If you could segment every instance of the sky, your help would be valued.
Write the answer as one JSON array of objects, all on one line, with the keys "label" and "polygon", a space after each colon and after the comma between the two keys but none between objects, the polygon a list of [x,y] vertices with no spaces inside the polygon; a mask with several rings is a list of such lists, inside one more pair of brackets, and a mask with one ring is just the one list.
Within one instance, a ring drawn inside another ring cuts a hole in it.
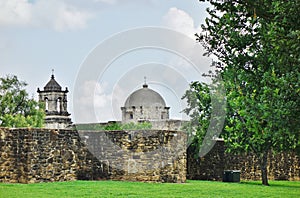
[{"label": "sky", "polygon": [[189,119],[182,111],[187,104],[181,99],[190,82],[197,80],[207,81],[200,75],[208,70],[211,62],[209,58],[203,56],[203,50],[200,44],[196,42],[194,34],[201,31],[200,25],[204,22],[208,5],[197,0],[184,1],[180,0],[0,0],[0,77],[10,74],[17,75],[19,79],[28,82],[27,90],[32,97],[37,98],[36,88],[42,89],[50,79],[53,68],[56,81],[64,88],[68,86],[68,109],[74,123],[101,122],[121,119],[121,112],[120,107],[124,105],[126,98],[135,90],[141,88],[145,80],[149,87],[162,95],[170,108],[170,119]]}]

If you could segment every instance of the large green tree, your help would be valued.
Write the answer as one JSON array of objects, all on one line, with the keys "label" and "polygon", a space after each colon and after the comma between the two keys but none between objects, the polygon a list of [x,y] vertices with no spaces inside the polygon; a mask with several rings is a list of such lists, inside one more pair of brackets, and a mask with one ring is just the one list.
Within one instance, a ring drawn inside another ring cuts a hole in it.
[{"label": "large green tree", "polygon": [[217,57],[215,68],[221,75],[224,81],[227,94],[226,98],[228,102],[227,119],[224,137],[230,152],[252,152],[258,157],[260,164],[263,184],[268,186],[267,169],[267,156],[270,151],[275,152],[292,149],[299,147],[300,117],[300,24],[298,11],[300,4],[299,0],[284,1],[280,0],[242,0],[233,0],[229,1],[217,0],[207,0],[211,3],[211,7],[207,9],[209,16],[202,28],[202,32],[196,35],[198,40],[205,47],[207,54]]},{"label": "large green tree", "polygon": [[34,100],[29,98],[27,93],[25,89],[26,83],[18,80],[17,76],[12,76],[8,75],[8,76],[0,78],[0,126],[7,127],[42,127],[44,122],[44,117],[45,115],[43,106],[39,103]]}]

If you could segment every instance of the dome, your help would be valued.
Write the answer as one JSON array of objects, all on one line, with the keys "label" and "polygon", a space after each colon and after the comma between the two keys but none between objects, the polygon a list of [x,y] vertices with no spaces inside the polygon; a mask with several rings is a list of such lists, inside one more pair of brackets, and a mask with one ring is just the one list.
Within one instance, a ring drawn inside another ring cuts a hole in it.
[{"label": "dome", "polygon": [[54,78],[54,75],[52,75],[50,80],[46,85],[44,88],[44,91],[61,91],[61,87],[56,81]]},{"label": "dome", "polygon": [[124,106],[127,107],[133,107],[131,106],[140,107],[140,106],[147,107],[155,107],[153,106],[160,107],[166,107],[166,104],[164,100],[160,94],[151,89],[149,89],[147,84],[144,84],[142,88],[132,93],[127,99]]}]

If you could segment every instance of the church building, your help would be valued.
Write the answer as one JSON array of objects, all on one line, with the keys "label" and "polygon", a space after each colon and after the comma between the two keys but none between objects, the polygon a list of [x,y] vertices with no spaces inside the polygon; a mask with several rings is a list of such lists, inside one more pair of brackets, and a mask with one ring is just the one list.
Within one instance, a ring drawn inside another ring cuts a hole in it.
[{"label": "church building", "polygon": [[145,83],[142,87],[142,88],[135,91],[128,97],[124,105],[124,107],[121,107],[122,113],[122,122],[124,123],[150,121],[164,121],[169,119],[169,111],[170,107],[167,107],[165,102],[161,95],[148,87],[149,86]]},{"label": "church building", "polygon": [[122,115],[122,123],[131,123],[148,122],[152,124],[152,129],[165,130],[181,130],[181,125],[186,121],[170,119],[170,115],[169,113],[170,107],[167,106],[165,101],[163,97],[157,92],[149,88],[148,84],[145,82],[141,88],[135,91],[129,95],[125,102],[124,107],[121,107]]}]

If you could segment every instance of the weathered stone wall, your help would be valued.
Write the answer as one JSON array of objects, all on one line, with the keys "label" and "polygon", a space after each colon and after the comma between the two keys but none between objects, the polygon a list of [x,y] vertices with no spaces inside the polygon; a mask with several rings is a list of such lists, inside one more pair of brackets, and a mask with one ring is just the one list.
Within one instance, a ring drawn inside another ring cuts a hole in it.
[{"label": "weathered stone wall", "polygon": [[[185,182],[186,178],[186,156],[185,133],[176,131],[148,130],[140,131],[111,131],[107,132],[79,131],[80,135],[85,142],[90,152],[99,160],[100,164],[98,162],[94,163],[94,170],[99,169],[95,172],[103,172],[103,169],[109,169],[106,172],[107,178],[115,180],[146,181],[171,182]],[[84,178],[84,174],[92,174],[88,171],[85,173],[81,173]],[[97,176],[101,179],[101,175]]]},{"label": "weathered stone wall", "polygon": [[63,130],[55,131],[57,130],[37,129],[5,129],[1,128],[0,131],[1,135],[0,144],[0,182],[25,183],[30,183],[46,181],[58,181],[75,180],[77,176],[76,174],[78,169],[80,169],[80,157],[84,155],[86,150],[80,140],[79,135],[75,131]]},{"label": "weathered stone wall", "polygon": [[[222,141],[216,143],[212,150],[205,156],[201,158],[195,157],[195,153],[192,147],[189,147],[187,153],[187,178],[190,179],[215,180],[222,180],[223,170],[241,170],[241,179],[246,180],[261,180],[261,172],[258,160],[253,154],[236,155],[225,152],[224,142],[220,142]],[[270,151],[268,158],[268,178],[272,180],[300,180],[300,157],[294,152],[283,152],[276,154],[272,154]]]},{"label": "weathered stone wall", "polygon": [[152,129],[169,130],[181,130],[183,125],[188,122],[183,120],[177,120],[169,119],[167,120],[152,120],[148,121],[152,124]]},{"label": "weathered stone wall", "polygon": [[192,146],[188,147],[187,152],[187,178],[189,179],[210,180],[222,180],[222,175],[225,168],[225,163],[224,148],[223,144],[217,142],[211,151],[207,153],[204,157],[200,158]]},{"label": "weathered stone wall", "polygon": [[185,182],[186,176],[186,160],[185,133],[176,131],[112,131],[86,131],[62,130],[40,129],[12,129],[0,128],[0,182],[25,183],[29,183],[53,181],[64,181],[80,179],[85,179],[89,180],[98,179],[128,180],[135,181],[176,182]]},{"label": "weathered stone wall", "polygon": [[[185,137],[184,132],[174,131],[153,130],[141,131],[83,131],[40,129],[14,129],[0,128],[0,182],[27,183],[54,181],[64,181],[80,179],[93,180],[105,179],[139,181],[170,182],[185,182],[187,175],[188,179],[222,180],[223,171],[228,169],[241,170],[241,179],[248,180],[260,180],[261,173],[257,158],[253,155],[236,155],[225,153],[224,142],[218,142],[210,152],[202,158],[195,158],[190,146],[186,156]],[[269,153],[269,179],[282,180],[300,180],[300,158],[294,152],[286,152],[274,155]]]}]

